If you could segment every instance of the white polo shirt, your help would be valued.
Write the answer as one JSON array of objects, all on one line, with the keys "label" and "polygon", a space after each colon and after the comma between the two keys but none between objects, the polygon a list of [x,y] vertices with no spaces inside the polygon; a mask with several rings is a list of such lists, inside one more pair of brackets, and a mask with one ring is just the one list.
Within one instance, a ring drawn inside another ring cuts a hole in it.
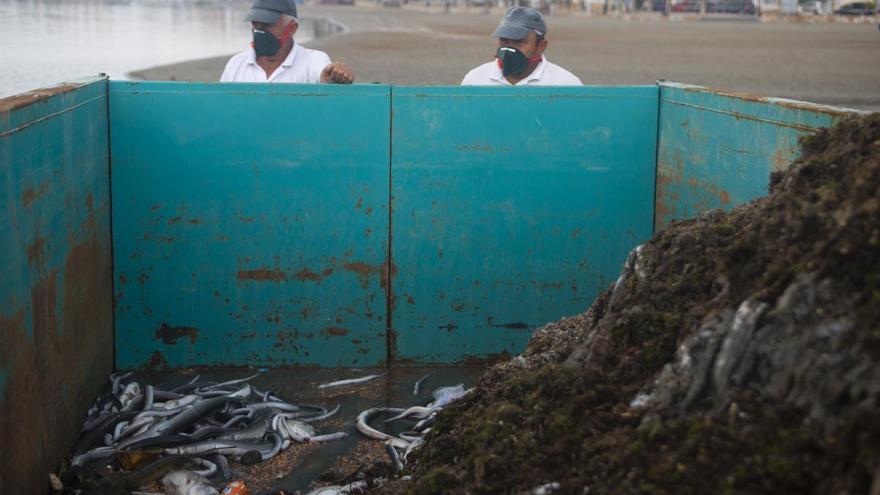
[{"label": "white polo shirt", "polygon": [[228,61],[219,82],[267,82],[290,83],[319,83],[321,73],[326,66],[331,64],[331,60],[327,54],[321,51],[306,48],[294,42],[294,46],[283,62],[268,78],[264,71],[256,62],[256,56],[253,49],[235,55]]},{"label": "white polo shirt", "polygon": [[[538,65],[527,77],[519,81],[515,85],[574,86],[584,85],[580,79],[565,69],[548,61],[546,57],[542,57],[542,61]],[[471,70],[462,80],[461,85],[512,85],[504,76],[498,64],[496,59]]]}]

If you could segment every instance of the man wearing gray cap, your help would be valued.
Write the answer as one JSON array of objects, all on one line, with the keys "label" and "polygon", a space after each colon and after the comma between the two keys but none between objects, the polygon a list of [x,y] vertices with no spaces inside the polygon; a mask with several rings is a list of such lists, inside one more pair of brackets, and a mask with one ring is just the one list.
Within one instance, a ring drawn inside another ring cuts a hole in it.
[{"label": "man wearing gray cap", "polygon": [[337,83],[350,84],[354,79],[351,69],[340,62],[332,62],[326,53],[306,48],[294,41],[293,37],[298,27],[297,10],[293,0],[256,0],[246,18],[252,25],[253,40],[251,49],[233,56],[227,64],[219,80],[223,82]]},{"label": "man wearing gray cap", "polygon": [[548,44],[546,39],[547,27],[542,15],[538,10],[527,7],[512,7],[507,12],[492,36],[498,39],[498,47],[495,61],[486,63],[471,70],[463,79],[461,85],[537,85],[578,86],[582,85],[581,80],[568,71],[557,65],[549,62],[543,54]]}]

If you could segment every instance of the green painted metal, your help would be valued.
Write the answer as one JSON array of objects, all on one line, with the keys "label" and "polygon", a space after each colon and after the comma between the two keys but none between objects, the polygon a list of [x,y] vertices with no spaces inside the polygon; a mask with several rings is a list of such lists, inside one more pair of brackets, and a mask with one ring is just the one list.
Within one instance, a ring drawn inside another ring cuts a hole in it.
[{"label": "green painted metal", "polygon": [[729,209],[767,194],[771,172],[786,169],[799,153],[798,139],[831,125],[844,116],[852,114],[852,110],[781,99],[722,92],[703,87],[673,83],[660,83],[659,133],[657,163],[657,195],[655,207],[655,226],[658,230],[673,220],[691,218],[704,211],[717,208]]},{"label": "green painted metal", "polygon": [[110,87],[112,170],[116,297],[117,366],[266,365],[366,366],[386,362],[386,261],[388,241],[389,86],[140,83],[113,81]]},{"label": "green painted metal", "polygon": [[91,78],[0,100],[0,226],[0,272],[4,281],[0,285],[0,444],[4,453],[0,467],[0,492],[22,494],[43,493],[46,488],[46,473],[54,471],[79,434],[82,417],[113,367],[112,292],[107,96],[107,81],[103,78]]},{"label": "green painted metal", "polygon": [[655,86],[638,87],[534,88],[393,88],[392,190],[393,194],[393,326],[396,337],[394,353],[397,362],[456,362],[521,351],[537,326],[584,311],[617,276],[629,250],[651,236],[658,90]]}]

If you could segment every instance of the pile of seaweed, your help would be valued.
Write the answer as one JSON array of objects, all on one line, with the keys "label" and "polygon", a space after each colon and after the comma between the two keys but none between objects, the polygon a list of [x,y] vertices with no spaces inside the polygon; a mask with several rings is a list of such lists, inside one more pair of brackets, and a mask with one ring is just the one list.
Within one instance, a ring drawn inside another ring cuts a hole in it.
[{"label": "pile of seaweed", "polygon": [[583,314],[551,324],[538,331],[523,355],[489,369],[470,397],[442,412],[427,442],[407,468],[412,479],[386,484],[384,492],[435,493],[741,494],[750,493],[880,494],[880,114],[849,119],[802,141],[802,157],[785,172],[772,175],[769,195],[729,212],[713,211],[692,220],[675,223],[631,253],[619,280]]}]

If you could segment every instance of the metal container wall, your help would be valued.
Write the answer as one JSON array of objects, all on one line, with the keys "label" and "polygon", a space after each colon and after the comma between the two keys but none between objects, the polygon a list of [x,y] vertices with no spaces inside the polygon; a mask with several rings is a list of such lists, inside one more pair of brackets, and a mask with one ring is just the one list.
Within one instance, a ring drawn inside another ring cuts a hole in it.
[{"label": "metal container wall", "polygon": [[522,352],[536,327],[586,310],[597,295],[616,279],[629,250],[651,236],[658,91],[656,86],[637,87],[528,88],[393,88],[392,188],[393,192],[393,300],[394,355],[397,362],[456,362]]},{"label": "metal container wall", "polygon": [[389,128],[389,86],[137,83],[113,81],[110,86],[113,211],[116,290],[117,367],[126,368],[144,366],[289,365],[364,366],[382,364],[386,360]]},{"label": "metal container wall", "polygon": [[661,229],[671,221],[693,217],[704,211],[717,208],[729,209],[767,194],[771,172],[786,169],[799,154],[798,138],[832,125],[844,116],[852,114],[852,110],[796,101],[725,92],[703,87],[674,83],[661,83],[657,164],[657,191],[655,207],[655,229]]},{"label": "metal container wall", "polygon": [[85,412],[113,369],[112,282],[107,100],[107,81],[100,77],[0,99],[0,203],[4,212],[0,217],[0,271],[3,279],[0,292],[0,492],[12,494],[42,493],[48,489],[47,474],[55,470],[77,437]]}]

